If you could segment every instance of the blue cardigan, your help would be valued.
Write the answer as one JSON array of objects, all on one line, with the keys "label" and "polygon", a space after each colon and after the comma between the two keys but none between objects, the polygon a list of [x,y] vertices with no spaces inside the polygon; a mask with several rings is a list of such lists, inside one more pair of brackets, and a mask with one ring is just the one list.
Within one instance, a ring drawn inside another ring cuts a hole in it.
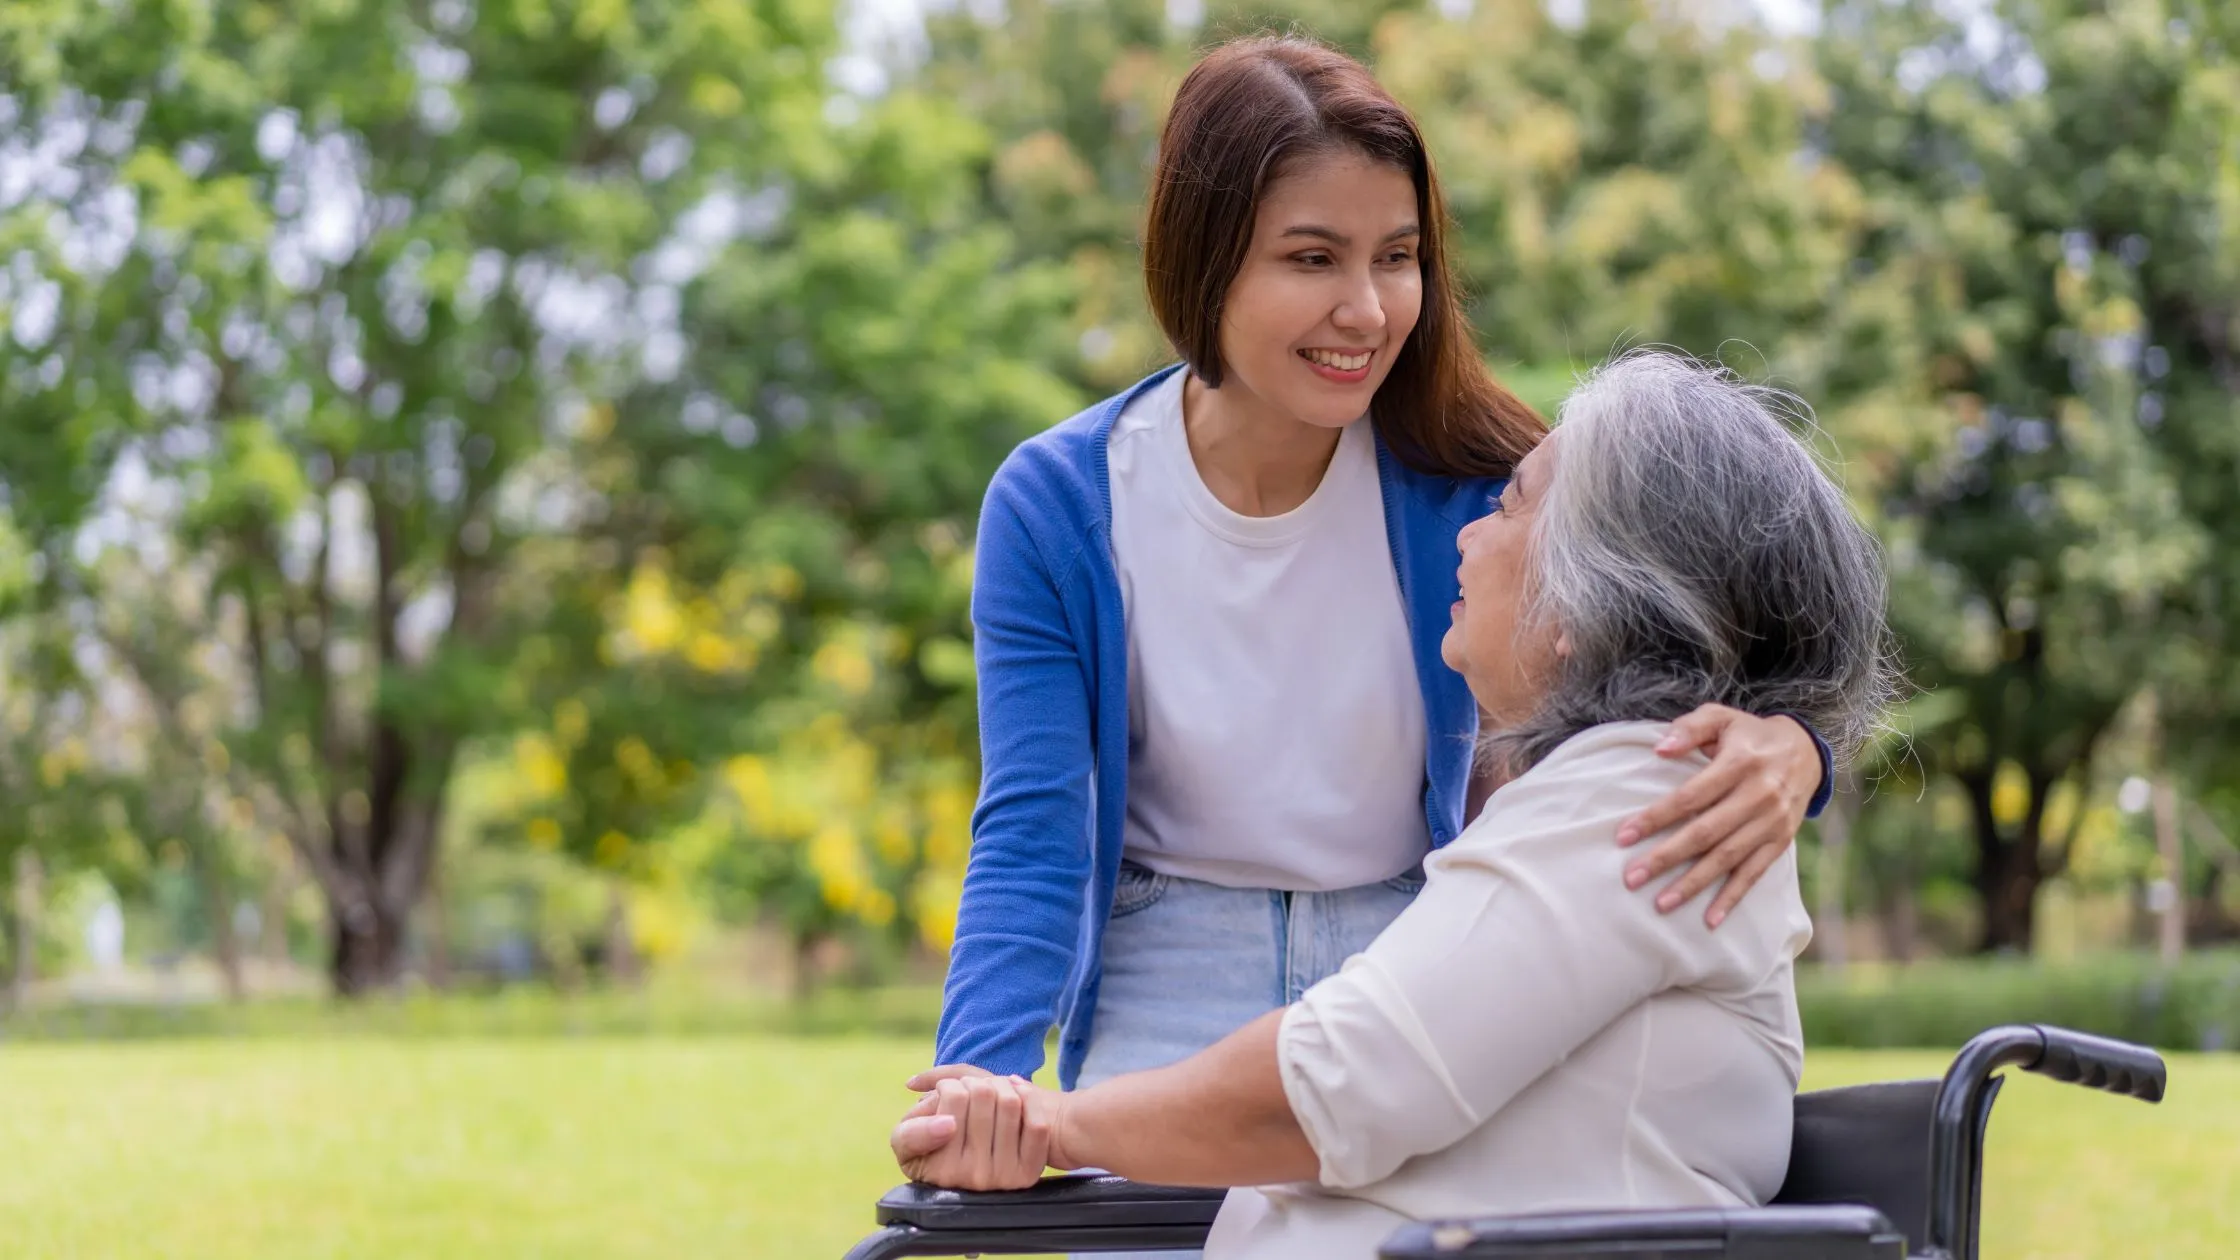
[{"label": "blue cardigan", "polygon": [[[936,1063],[969,1063],[999,1074],[1030,1076],[1042,1065],[1045,1034],[1060,1026],[1059,1080],[1071,1089],[1087,1049],[1101,970],[1100,946],[1121,859],[1128,748],[1127,657],[1124,609],[1110,541],[1111,505],[1107,453],[1110,429],[1128,402],[1177,370],[1172,366],[1020,445],[994,474],[979,521],[972,607],[983,773],[937,1040]],[[1433,847],[1445,846],[1461,830],[1479,711],[1462,678],[1443,663],[1439,649],[1457,592],[1455,535],[1485,512],[1503,484],[1499,479],[1456,479],[1416,472],[1395,459],[1380,439],[1376,451],[1386,530],[1406,615],[1428,727],[1423,806]]]}]

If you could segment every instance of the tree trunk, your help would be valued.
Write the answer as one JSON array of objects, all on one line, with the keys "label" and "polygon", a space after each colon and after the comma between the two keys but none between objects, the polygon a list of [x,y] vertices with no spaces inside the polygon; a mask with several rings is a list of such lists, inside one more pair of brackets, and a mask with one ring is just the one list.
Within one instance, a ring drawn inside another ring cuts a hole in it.
[{"label": "tree trunk", "polygon": [[258,954],[264,965],[276,971],[286,967],[291,960],[288,936],[289,903],[292,899],[298,876],[292,850],[285,843],[275,843],[272,857],[273,869],[262,891]]},{"label": "tree trunk", "polygon": [[1984,917],[1977,951],[1981,953],[2012,953],[2027,956],[2033,946],[2035,897],[2040,881],[2033,862],[2023,862],[2023,851],[2018,846],[2009,848],[1995,858],[1987,854],[1979,864],[1975,882]]},{"label": "tree trunk", "polygon": [[1983,914],[1978,953],[2016,953],[2027,956],[2033,946],[2035,898],[2042,879],[2041,846],[2044,813],[2055,777],[2032,772],[2028,777],[2026,811],[2010,836],[2002,831],[1993,808],[1995,767],[1957,775],[1969,798],[1978,858],[1973,880]]},{"label": "tree trunk", "polygon": [[822,935],[814,931],[796,930],[791,935],[792,957],[791,980],[791,995],[796,1004],[806,1004],[815,991],[817,976],[816,952]]},{"label": "tree trunk", "polygon": [[447,909],[443,898],[440,864],[431,861],[426,893],[420,908],[423,935],[427,951],[423,967],[423,976],[429,987],[440,991],[450,988],[451,977]]},{"label": "tree trunk", "polygon": [[608,886],[608,902],[602,959],[609,983],[633,988],[642,977],[641,963],[635,947],[629,916],[626,889],[620,879],[610,879]]},{"label": "tree trunk", "polygon": [[1849,842],[1859,809],[1858,780],[1855,770],[1845,772],[1829,808],[1819,821],[1820,861],[1815,939],[1820,960],[1832,971],[1841,972],[1848,962],[1846,907],[1846,870],[1849,859]]},{"label": "tree trunk", "polygon": [[235,927],[230,883],[216,867],[214,857],[198,852],[194,858],[194,867],[205,914],[210,926],[212,948],[220,971],[223,988],[228,1001],[239,1004],[246,996],[239,938]]},{"label": "tree trunk", "polygon": [[1909,963],[1914,958],[1918,943],[1918,908],[1913,885],[1909,879],[1897,882],[1879,902],[1878,916],[1886,952],[1892,961],[1902,964]]},{"label": "tree trunk", "polygon": [[331,944],[330,978],[337,997],[360,998],[399,987],[403,979],[408,915],[389,913],[380,908],[377,898],[366,898],[356,903],[354,915],[330,904]]},{"label": "tree trunk", "polygon": [[2185,869],[2176,790],[2167,774],[2157,776],[2152,789],[2152,809],[2159,856],[2163,870],[2161,904],[2157,907],[2160,917],[2157,934],[2159,959],[2166,966],[2179,963],[2185,951],[2186,904]]},{"label": "tree trunk", "polygon": [[391,728],[379,725],[371,801],[351,802],[346,792],[328,805],[325,830],[341,842],[327,845],[297,841],[295,850],[312,870],[327,904],[333,950],[328,968],[335,995],[347,999],[395,988],[404,981],[413,914],[425,898],[435,861],[435,840],[440,821],[440,785],[451,764],[450,744],[424,755],[432,787],[419,796],[407,771],[403,739]]},{"label": "tree trunk", "polygon": [[42,899],[41,883],[42,873],[37,854],[26,845],[15,853],[12,905],[14,923],[13,958],[9,989],[10,1009],[21,1010],[27,1002],[30,986],[36,975],[37,950]]}]

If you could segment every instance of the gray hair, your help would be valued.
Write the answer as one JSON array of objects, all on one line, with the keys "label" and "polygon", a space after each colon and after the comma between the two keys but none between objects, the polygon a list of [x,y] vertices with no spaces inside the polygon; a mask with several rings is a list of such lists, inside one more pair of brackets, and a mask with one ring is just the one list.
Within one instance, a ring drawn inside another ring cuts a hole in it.
[{"label": "gray hair", "polygon": [[1568,738],[1592,726],[1615,721],[1675,719],[1707,702],[1763,715],[1787,712],[1806,723],[1825,740],[1841,764],[1872,735],[1897,690],[1879,546],[1850,509],[1843,492],[1782,420],[1810,414],[1793,395],[1744,382],[1725,369],[1666,352],[1638,349],[1597,368],[1561,405],[1554,473],[1537,502],[1522,625],[1560,629],[1569,647],[1534,714],[1486,738],[1484,751],[1513,775],[1530,767]]}]

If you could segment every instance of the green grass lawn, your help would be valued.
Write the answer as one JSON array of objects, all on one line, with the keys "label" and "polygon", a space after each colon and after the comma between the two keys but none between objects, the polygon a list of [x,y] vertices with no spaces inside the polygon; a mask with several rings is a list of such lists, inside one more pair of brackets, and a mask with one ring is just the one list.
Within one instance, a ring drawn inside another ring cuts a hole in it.
[{"label": "green grass lawn", "polygon": [[[712,1036],[578,1039],[277,1039],[30,1044],[0,1047],[0,1253],[10,1257],[440,1260],[451,1257],[835,1258],[868,1227],[870,1202],[895,1179],[883,1147],[884,1129],[907,1100],[899,1084],[925,1052],[916,1038]],[[2010,1085],[1992,1129],[1985,1256],[2225,1258],[2240,1250],[2240,1057],[2175,1059],[2170,1103],[2156,1108],[2021,1076]],[[1942,1066],[1933,1054],[1823,1053],[1809,1067],[1813,1086],[1931,1072]]]}]

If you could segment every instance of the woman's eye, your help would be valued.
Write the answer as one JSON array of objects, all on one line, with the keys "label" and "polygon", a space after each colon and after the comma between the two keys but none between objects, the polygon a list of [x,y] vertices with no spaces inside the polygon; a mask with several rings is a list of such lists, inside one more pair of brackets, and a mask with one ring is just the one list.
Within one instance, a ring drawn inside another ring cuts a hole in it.
[{"label": "woman's eye", "polygon": [[1386,256],[1386,262],[1394,264],[1405,264],[1414,260],[1410,251],[1400,250]]},{"label": "woman's eye", "polygon": [[1296,256],[1296,261],[1309,266],[1321,266],[1326,265],[1330,262],[1330,258],[1327,254],[1316,253]]}]

